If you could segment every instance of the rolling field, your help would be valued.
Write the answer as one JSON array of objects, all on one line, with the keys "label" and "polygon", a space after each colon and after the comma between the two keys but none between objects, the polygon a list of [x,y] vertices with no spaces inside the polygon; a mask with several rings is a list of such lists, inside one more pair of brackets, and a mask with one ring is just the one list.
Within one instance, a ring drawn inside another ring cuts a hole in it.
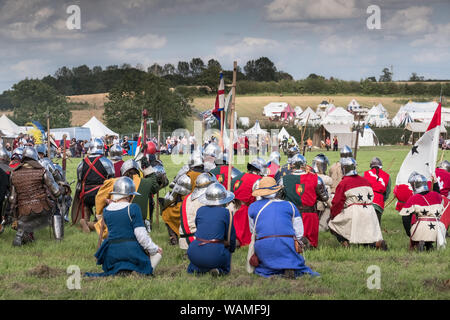
[{"label": "rolling field", "polygon": [[[164,251],[162,260],[154,272],[154,277],[135,276],[102,278],[81,278],[81,289],[69,290],[66,285],[69,275],[66,268],[74,265],[80,267],[81,273],[101,271],[93,256],[96,250],[97,237],[95,233],[85,234],[76,227],[66,224],[64,242],[57,243],[49,237],[49,227],[36,232],[36,242],[18,249],[11,245],[15,232],[8,227],[0,237],[0,280],[2,284],[0,299],[79,299],[83,300],[132,299],[206,300],[235,299],[252,300],[256,299],[269,300],[284,299],[288,300],[325,299],[450,299],[450,249],[421,253],[408,251],[409,238],[405,235],[400,217],[392,204],[385,210],[382,220],[383,236],[389,247],[389,251],[383,252],[361,247],[342,248],[330,233],[321,232],[319,236],[319,249],[304,252],[306,264],[322,275],[316,278],[304,277],[293,280],[278,278],[265,279],[246,272],[245,267],[247,247],[237,249],[233,255],[231,273],[225,277],[214,278],[209,275],[198,277],[186,273],[188,262],[180,248],[168,245],[168,233],[161,218],[156,226],[156,216],[151,237]],[[359,174],[368,169],[370,159],[376,155],[383,160],[384,167],[394,180],[404,157],[410,149],[406,147],[376,147],[359,149],[357,156]],[[368,289],[367,282],[371,274],[366,271],[373,265],[380,267],[381,277],[381,289]],[[161,156],[171,181],[182,164],[175,165],[168,156]],[[75,170],[80,159],[71,159],[68,163],[67,177],[69,182],[75,179]],[[339,159],[339,152],[325,152],[332,164]],[[319,151],[306,153],[308,164]],[[244,171],[245,163],[236,166]],[[167,189],[161,191],[160,197],[164,195]],[[282,164],[287,159],[283,155]]]}]

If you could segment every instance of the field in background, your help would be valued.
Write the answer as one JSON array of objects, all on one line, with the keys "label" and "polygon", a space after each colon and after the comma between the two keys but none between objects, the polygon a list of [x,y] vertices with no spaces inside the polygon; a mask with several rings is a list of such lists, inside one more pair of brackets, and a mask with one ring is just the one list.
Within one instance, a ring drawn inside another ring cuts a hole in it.
[{"label": "field in background", "polygon": [[[389,247],[389,251],[383,252],[361,247],[342,248],[330,233],[319,232],[319,248],[305,253],[306,264],[322,275],[318,278],[302,277],[295,280],[276,278],[265,279],[245,272],[246,248],[240,248],[233,254],[231,272],[228,276],[217,278],[206,275],[200,278],[186,273],[188,262],[180,248],[169,245],[167,230],[161,218],[159,226],[155,225],[150,237],[164,250],[160,265],[155,269],[154,277],[149,278],[136,276],[101,278],[81,278],[81,290],[69,290],[66,285],[69,275],[66,270],[71,265],[79,266],[82,272],[101,272],[101,267],[96,265],[94,256],[98,236],[94,233],[86,235],[77,228],[67,225],[63,243],[57,243],[49,238],[49,228],[36,232],[37,242],[21,248],[12,247],[14,232],[8,227],[0,237],[0,280],[2,284],[0,299],[80,299],[85,300],[127,299],[158,299],[177,300],[220,299],[266,300],[285,299],[290,300],[327,299],[391,299],[450,299],[450,250],[418,253],[407,251],[409,240],[405,234],[400,217],[391,204],[382,216],[382,234]],[[358,170],[360,174],[369,168],[369,161],[373,156],[381,157],[385,168],[394,180],[409,147],[363,147],[357,153]],[[371,289],[367,287],[368,278],[373,274],[368,269],[372,265],[379,266],[381,273],[381,289]],[[173,164],[169,156],[162,156],[169,180],[173,179],[182,164]],[[316,151],[305,153],[309,164],[317,153],[324,152],[332,164],[339,159],[339,152]],[[70,182],[76,178],[76,167],[81,159],[69,159],[67,177]],[[245,170],[245,164],[238,164],[238,169]],[[284,155],[281,163],[287,162]],[[164,196],[166,189],[159,196]]]}]

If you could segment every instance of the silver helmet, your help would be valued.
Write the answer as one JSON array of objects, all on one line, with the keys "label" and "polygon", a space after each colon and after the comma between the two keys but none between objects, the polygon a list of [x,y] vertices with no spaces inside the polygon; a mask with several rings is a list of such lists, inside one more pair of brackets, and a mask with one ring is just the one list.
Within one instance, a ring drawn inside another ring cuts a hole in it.
[{"label": "silver helmet", "polygon": [[249,163],[247,165],[247,170],[250,171],[256,171],[260,173],[261,174],[265,174],[267,164],[265,160],[259,157],[257,157]]},{"label": "silver helmet", "polygon": [[64,176],[63,168],[58,164],[54,164],[54,166],[56,170],[57,171],[58,171],[61,176],[61,177],[65,177]]},{"label": "silver helmet", "polygon": [[352,150],[349,146],[345,145],[345,146],[341,148],[340,153],[340,157],[343,158],[351,158],[353,157]]},{"label": "silver helmet", "polygon": [[39,160],[38,154],[35,148],[33,147],[28,146],[24,148],[22,156],[22,159],[26,159],[24,158],[31,159],[37,161]]},{"label": "silver helmet", "polygon": [[189,161],[189,165],[191,168],[203,165],[203,159],[202,155],[199,151],[195,150],[194,150],[191,155]]},{"label": "silver helmet", "polygon": [[53,163],[50,159],[46,158],[42,158],[44,159],[40,159],[39,162],[45,169],[53,175],[53,174],[56,169],[55,165]]},{"label": "silver helmet", "polygon": [[341,169],[343,176],[349,176],[356,175],[358,174],[356,169],[357,165],[356,159],[349,157],[346,158],[342,158],[340,159]]},{"label": "silver helmet", "polygon": [[196,185],[194,190],[191,196],[191,199],[194,200],[198,198],[205,192],[207,187],[213,183],[217,182],[217,180],[215,177],[208,173],[202,173],[197,177],[196,181]]},{"label": "silver helmet", "polygon": [[127,160],[122,164],[120,171],[121,176],[125,176],[126,172],[132,169],[134,169],[138,171],[136,172],[140,172],[140,169],[138,164],[135,160],[131,159]]},{"label": "silver helmet", "polygon": [[294,169],[300,169],[305,167],[307,163],[306,159],[303,155],[299,154],[295,154],[291,159],[291,161],[290,163]]},{"label": "silver helmet", "polygon": [[438,164],[438,168],[440,168],[446,170],[448,172],[450,172],[450,162],[448,160],[444,160],[442,161]]},{"label": "silver helmet", "polygon": [[11,159],[9,152],[2,146],[0,148],[0,161],[2,161],[6,163],[9,163]]},{"label": "silver helmet", "polygon": [[24,147],[17,147],[17,148],[13,150],[11,157],[12,160],[15,159],[21,160],[22,158]]},{"label": "silver helmet", "polygon": [[372,169],[376,167],[380,168],[381,170],[382,166],[382,162],[381,159],[377,158],[379,157],[376,157],[372,158],[372,159],[370,163],[370,168]]},{"label": "silver helmet", "polygon": [[189,194],[190,193],[192,188],[192,184],[191,180],[189,176],[185,174],[184,174],[178,178],[174,187],[173,192],[180,195],[184,196]]},{"label": "silver helmet", "polygon": [[109,150],[111,160],[116,161],[122,160],[123,151],[122,147],[118,144],[113,144],[115,145],[111,146],[110,151]]},{"label": "silver helmet", "polygon": [[140,195],[136,190],[135,185],[132,179],[128,177],[120,177],[114,182],[113,191],[109,193],[113,196],[113,200],[118,200],[125,197],[129,196]]},{"label": "silver helmet", "polygon": [[227,191],[225,187],[221,183],[216,182],[208,186],[204,194],[199,197],[199,201],[203,204],[209,206],[217,206],[222,205],[228,203],[233,200],[235,196],[232,192]]},{"label": "silver helmet", "polygon": [[270,154],[269,159],[270,162],[274,162],[275,164],[280,165],[281,157],[280,153],[277,151],[275,151]]},{"label": "silver helmet", "polygon": [[299,148],[296,146],[292,146],[294,147],[289,148],[287,152],[288,159],[288,163],[290,163],[290,159],[296,154],[299,154],[300,152]]},{"label": "silver helmet", "polygon": [[217,143],[211,142],[213,143],[208,144],[204,150],[203,151],[203,157],[211,157],[215,159],[219,158],[221,153],[221,149],[219,145]]},{"label": "silver helmet", "polygon": [[323,154],[319,154],[313,159],[312,163],[312,167],[316,173],[325,174],[326,174],[329,163],[330,165],[328,158]]},{"label": "silver helmet", "polygon": [[104,153],[104,144],[102,140],[98,138],[96,138],[89,144],[89,148],[88,153],[92,155],[103,155]]},{"label": "silver helmet", "polygon": [[418,173],[414,171],[414,173],[413,171],[408,179],[408,182],[411,186],[413,190],[413,193],[416,194],[423,192],[429,191],[428,182],[425,176]]},{"label": "silver helmet", "polygon": [[161,179],[162,178],[167,175],[163,165],[162,164],[158,164],[154,166],[153,165],[154,172],[157,178]]},{"label": "silver helmet", "polygon": [[40,153],[44,155],[45,158],[47,155],[48,148],[46,144],[38,144],[36,147],[36,152],[37,150],[38,154]]}]

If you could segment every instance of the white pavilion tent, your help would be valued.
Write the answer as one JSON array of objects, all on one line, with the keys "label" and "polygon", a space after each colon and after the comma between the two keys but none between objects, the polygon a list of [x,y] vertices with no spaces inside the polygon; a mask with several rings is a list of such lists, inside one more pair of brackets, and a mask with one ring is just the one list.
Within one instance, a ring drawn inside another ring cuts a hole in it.
[{"label": "white pavilion tent", "polygon": [[331,112],[321,121],[320,125],[327,124],[343,124],[352,126],[354,121],[354,115],[348,112],[341,107],[337,107],[336,109]]},{"label": "white pavilion tent", "polygon": [[0,129],[3,133],[4,134],[8,136],[13,136],[17,135],[22,131],[18,125],[17,125],[4,114],[0,117]]},{"label": "white pavilion tent", "polygon": [[100,138],[106,136],[119,136],[119,134],[115,133],[115,132],[108,128],[100,121],[94,116],[89,120],[89,121],[82,126],[83,127],[88,128],[91,130],[91,134],[92,138]]}]

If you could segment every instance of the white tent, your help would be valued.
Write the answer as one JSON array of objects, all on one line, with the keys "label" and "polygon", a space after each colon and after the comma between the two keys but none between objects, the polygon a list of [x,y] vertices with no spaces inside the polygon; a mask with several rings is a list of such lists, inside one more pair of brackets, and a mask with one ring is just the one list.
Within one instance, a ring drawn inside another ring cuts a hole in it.
[{"label": "white tent", "polygon": [[317,115],[309,106],[299,117],[299,124],[304,125],[306,124],[307,118],[308,120],[308,124],[310,124],[314,125],[319,123],[321,119],[319,115]]},{"label": "white tent", "polygon": [[348,105],[347,108],[347,110],[351,111],[360,109],[361,107],[359,103],[354,99],[352,99]]},{"label": "white tent", "polygon": [[239,122],[242,126],[247,127],[249,126],[249,117],[239,117]]},{"label": "white tent", "polygon": [[299,117],[303,111],[301,107],[300,106],[296,106],[294,109],[297,117]]},{"label": "white tent", "polygon": [[283,126],[278,135],[278,139],[280,142],[284,140],[285,138],[288,139],[291,137],[296,145],[297,145],[297,141],[296,141],[295,137],[291,136]]},{"label": "white tent", "polygon": [[0,129],[3,133],[4,134],[8,136],[13,136],[17,135],[22,131],[18,125],[17,125],[4,114],[0,117]]},{"label": "white tent", "polygon": [[375,146],[379,144],[378,139],[374,131],[367,125],[366,125],[362,134],[361,133],[360,131],[358,141],[358,146]]},{"label": "white tent", "polygon": [[[393,125],[397,126],[404,125],[404,120],[407,115],[408,114],[412,121],[424,122],[429,123],[431,120],[437,107],[438,107],[438,103],[434,101],[432,102],[417,102],[409,101],[408,103],[401,107],[392,121]],[[450,123],[450,108],[442,108],[442,123],[446,124]]]},{"label": "white tent", "polygon": [[337,107],[336,109],[331,112],[324,118],[320,124],[343,124],[352,126],[354,121],[354,115],[346,111],[341,107]]},{"label": "white tent", "polygon": [[390,121],[388,119],[388,114],[386,109],[380,103],[376,106],[374,106],[369,110],[365,119],[366,124],[374,125],[376,127],[385,127],[390,125]]},{"label": "white tent", "polygon": [[91,130],[91,134],[92,138],[100,138],[108,135],[119,136],[119,135],[108,128],[94,116],[89,120],[89,121],[82,126],[83,127],[88,128]]},{"label": "white tent", "polygon": [[244,134],[245,136],[254,135],[264,134],[265,136],[268,132],[264,129],[261,129],[260,125],[258,120],[257,119],[253,127],[244,132]]},{"label": "white tent", "polygon": [[277,115],[280,116],[281,112],[288,106],[288,103],[284,102],[272,102],[263,107],[263,115],[267,117],[273,117]]}]

